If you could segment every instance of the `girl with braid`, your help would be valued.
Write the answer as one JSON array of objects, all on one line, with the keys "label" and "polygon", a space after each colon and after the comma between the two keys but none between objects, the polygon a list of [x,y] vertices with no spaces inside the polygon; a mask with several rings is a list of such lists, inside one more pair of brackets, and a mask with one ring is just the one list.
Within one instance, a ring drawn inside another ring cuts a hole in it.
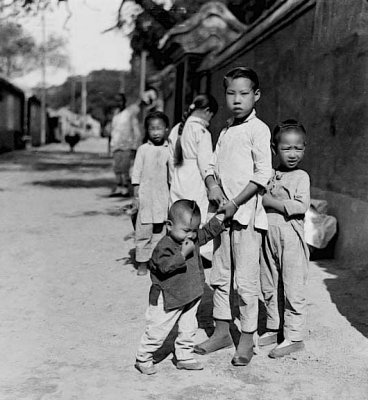
[{"label": "girl with braid", "polygon": [[205,223],[207,219],[208,205],[208,201],[206,187],[204,181],[206,173],[213,151],[211,135],[207,128],[211,120],[218,110],[218,104],[214,97],[208,94],[199,94],[194,99],[188,110],[183,116],[181,123],[176,125],[172,130],[169,136],[169,147],[170,189],[170,205],[176,201],[182,199],[194,200],[199,206],[201,213],[201,224]]}]

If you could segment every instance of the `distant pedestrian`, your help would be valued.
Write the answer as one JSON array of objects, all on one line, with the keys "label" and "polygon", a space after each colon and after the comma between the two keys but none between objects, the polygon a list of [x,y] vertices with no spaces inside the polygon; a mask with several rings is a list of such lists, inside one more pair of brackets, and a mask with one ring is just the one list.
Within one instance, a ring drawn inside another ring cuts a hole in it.
[{"label": "distant pedestrian", "polygon": [[107,138],[108,142],[107,151],[107,155],[110,156],[111,154],[111,141],[112,121],[113,117],[119,113],[120,109],[117,107],[109,107],[105,112],[105,119],[102,130],[102,136],[106,138]]},{"label": "distant pedestrian", "polygon": [[165,235],[165,228],[164,224],[167,218],[169,197],[168,174],[168,160],[169,156],[167,138],[169,126],[169,119],[163,112],[155,111],[147,115],[144,122],[144,126],[146,133],[145,143],[139,147],[135,158],[132,175],[132,184],[134,188],[134,193],[133,208],[138,210],[135,229],[136,261],[138,265],[137,275],[143,275],[147,274],[147,264],[151,256],[153,250],[158,241]]},{"label": "distant pedestrian", "polygon": [[193,351],[194,345],[194,337],[198,328],[196,316],[199,303],[204,290],[204,272],[199,251],[199,247],[219,234],[223,229],[223,215],[217,215],[199,230],[201,220],[200,209],[194,201],[184,199],[176,202],[170,208],[167,225],[168,233],[160,241],[154,250],[150,263],[151,277],[152,283],[149,294],[149,304],[146,314],[146,327],[141,339],[137,353],[135,366],[141,373],[150,375],[156,372],[153,362],[154,352],[160,348],[174,326],[178,322],[178,335],[175,341],[176,368],[190,370],[200,370],[204,368],[194,357]]},{"label": "distant pedestrian", "polygon": [[129,197],[129,172],[131,164],[134,158],[135,152],[141,141],[141,134],[138,121],[137,116],[141,108],[141,100],[126,107],[126,99],[124,94],[120,94],[120,102],[119,107],[120,111],[113,117],[111,127],[111,146],[113,154],[113,168],[115,175],[115,186],[110,196],[118,196]]},{"label": "distant pedestrian", "polygon": [[201,94],[195,97],[187,112],[183,116],[182,121],[173,128],[169,136],[170,166],[170,205],[180,199],[188,199],[196,201],[199,206],[201,211],[202,223],[206,223],[209,204],[204,180],[205,180],[207,169],[213,153],[213,149],[211,133],[207,130],[209,123],[218,110],[218,104],[214,97],[208,94]]},{"label": "distant pedestrian", "polygon": [[267,332],[259,338],[259,346],[275,343],[282,332],[284,340],[271,351],[269,356],[273,358],[281,357],[303,349],[306,319],[306,283],[308,271],[309,252],[304,237],[304,218],[310,204],[310,183],[309,174],[297,167],[304,156],[306,140],[306,132],[303,125],[294,120],[286,120],[274,128],[272,145],[279,159],[279,165],[276,169],[267,187],[267,191],[263,198],[263,204],[266,210],[268,219],[268,231],[262,246],[261,269],[261,285],[267,313]]},{"label": "distant pedestrian", "polygon": [[261,194],[271,176],[272,169],[271,164],[270,131],[266,124],[256,117],[255,105],[260,97],[260,92],[258,76],[251,68],[237,67],[228,72],[224,78],[226,103],[233,116],[227,126],[221,133],[207,173],[206,184],[209,191],[209,200],[217,205],[220,211],[225,212],[225,221],[231,222],[231,227],[214,240],[213,266],[210,276],[210,282],[214,290],[213,306],[213,316],[215,320],[215,332],[209,339],[195,347],[195,351],[200,354],[207,354],[233,344],[229,329],[233,318],[231,307],[232,279],[239,297],[241,336],[231,364],[242,367],[249,363],[253,355],[253,335],[257,331],[258,317],[258,303],[260,272],[259,257],[261,245],[262,231],[267,230],[267,218],[263,207]]}]

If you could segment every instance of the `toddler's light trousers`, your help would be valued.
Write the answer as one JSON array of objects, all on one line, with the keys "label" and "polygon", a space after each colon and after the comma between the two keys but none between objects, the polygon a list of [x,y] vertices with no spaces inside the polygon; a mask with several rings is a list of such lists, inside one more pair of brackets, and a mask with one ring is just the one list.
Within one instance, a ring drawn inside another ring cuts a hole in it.
[{"label": "toddler's light trousers", "polygon": [[177,321],[178,323],[178,334],[175,343],[175,355],[178,361],[193,360],[194,339],[198,326],[196,316],[197,310],[200,302],[200,298],[180,308],[175,309],[165,312],[162,292],[158,299],[157,305],[149,305],[146,314],[146,327],[141,339],[139,347],[135,358],[140,362],[153,362],[153,353],[160,348]]}]

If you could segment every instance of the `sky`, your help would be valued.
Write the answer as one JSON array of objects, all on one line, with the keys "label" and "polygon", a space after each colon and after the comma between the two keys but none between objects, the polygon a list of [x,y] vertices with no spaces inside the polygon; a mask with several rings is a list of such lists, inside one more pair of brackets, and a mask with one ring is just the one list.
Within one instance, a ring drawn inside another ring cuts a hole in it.
[{"label": "sky", "polygon": [[[120,31],[116,30],[103,34],[102,31],[116,24],[117,13],[121,0],[69,0],[68,2],[71,13],[71,17],[64,27],[68,13],[64,1],[58,5],[54,4],[50,10],[45,13],[46,29],[46,35],[53,32],[66,38],[68,43],[67,49],[70,56],[71,66],[67,69],[57,71],[51,69],[47,70],[46,78],[47,86],[62,84],[69,75],[84,75],[93,70],[106,69],[128,70],[130,66],[131,51],[128,38]],[[37,16],[22,17],[21,22],[25,30],[31,33],[40,42],[42,37],[41,16]],[[41,71],[36,71],[26,76],[18,79],[14,82],[24,87],[32,87],[41,82]],[[134,6],[130,3],[128,12]]]}]

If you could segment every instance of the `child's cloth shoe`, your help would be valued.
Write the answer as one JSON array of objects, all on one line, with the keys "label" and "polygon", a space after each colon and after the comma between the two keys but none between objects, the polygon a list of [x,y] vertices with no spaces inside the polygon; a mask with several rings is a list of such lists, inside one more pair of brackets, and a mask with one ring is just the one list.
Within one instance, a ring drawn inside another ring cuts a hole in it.
[{"label": "child's cloth shoe", "polygon": [[192,370],[203,370],[203,368],[204,368],[202,364],[196,360],[185,360],[181,361],[177,361],[176,367],[177,369]]},{"label": "child's cloth shoe", "polygon": [[292,342],[291,344],[284,346],[279,345],[274,348],[269,354],[270,359],[271,358],[279,358],[302,350],[306,347],[305,346],[303,341],[300,341],[296,342]]},{"label": "child's cloth shoe", "polygon": [[138,276],[142,276],[146,275],[148,271],[147,270],[147,263],[143,262],[139,262],[141,263],[138,263],[137,274]]},{"label": "child's cloth shoe", "polygon": [[253,356],[254,340],[254,334],[250,333],[242,332],[240,338],[238,346],[234,356],[231,362],[233,366],[245,366],[249,364]]},{"label": "child's cloth shoe", "polygon": [[209,339],[202,343],[194,346],[194,352],[197,354],[203,355],[211,353],[221,349],[228,348],[232,347],[234,344],[230,334],[229,334],[225,336],[218,336],[212,335]]},{"label": "child's cloth shoe", "polygon": [[278,333],[279,332],[266,332],[258,338],[258,346],[261,347],[266,346],[277,343]]},{"label": "child's cloth shoe", "polygon": [[152,362],[147,362],[143,363],[138,361],[136,361],[135,365],[134,365],[136,369],[142,373],[142,374],[151,375],[155,374],[157,372]]}]

